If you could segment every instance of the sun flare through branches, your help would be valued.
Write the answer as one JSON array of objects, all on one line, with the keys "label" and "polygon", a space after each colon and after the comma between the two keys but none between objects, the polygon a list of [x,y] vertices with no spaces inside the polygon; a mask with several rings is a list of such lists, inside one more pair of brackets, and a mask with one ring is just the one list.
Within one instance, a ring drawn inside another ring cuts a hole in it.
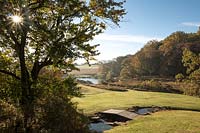
[{"label": "sun flare through branches", "polygon": [[23,22],[23,18],[21,16],[17,15],[13,15],[12,17],[11,15],[11,18],[13,22],[14,23],[19,24]]}]

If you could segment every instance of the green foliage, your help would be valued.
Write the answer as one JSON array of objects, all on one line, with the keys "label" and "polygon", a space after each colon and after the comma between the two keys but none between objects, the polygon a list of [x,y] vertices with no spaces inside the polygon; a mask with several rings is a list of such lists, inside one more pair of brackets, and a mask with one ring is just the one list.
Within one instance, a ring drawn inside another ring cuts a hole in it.
[{"label": "green foliage", "polygon": [[187,49],[184,49],[183,54],[182,61],[184,66],[186,67],[186,71],[187,75],[185,77],[183,85],[181,87],[185,94],[189,95],[200,96],[200,54],[196,54],[191,51]]},{"label": "green foliage", "polygon": [[183,64],[187,69],[187,74],[189,74],[196,70],[200,65],[200,57],[199,59],[200,55],[200,54],[198,55],[187,49],[184,49],[183,54],[182,60]]},{"label": "green foliage", "polygon": [[[34,110],[34,116],[30,122],[31,127],[30,127],[29,131],[40,132],[69,132],[73,133],[80,132],[88,132],[87,122],[88,123],[87,117],[85,117],[81,111],[78,112],[77,108],[75,103],[71,102],[71,98],[74,96],[80,96],[80,90],[79,92],[80,87],[78,87],[74,77],[69,76],[62,80],[58,80],[57,78],[45,75],[47,76],[40,77],[38,81],[37,86],[33,86],[35,89]],[[7,99],[0,100],[0,131],[14,132],[15,131],[25,132],[23,128],[23,121],[24,115],[21,110],[19,106],[15,106],[15,103],[10,104],[4,101]],[[11,97],[9,100],[13,100]],[[10,97],[5,97],[8,99]]]},{"label": "green foliage", "polygon": [[76,105],[69,100],[71,99],[61,96],[61,94],[52,93],[40,99],[38,106],[38,110],[41,110],[35,115],[37,115],[37,119],[38,123],[37,124],[38,128],[42,131],[45,131],[49,133],[57,133],[66,132],[75,133],[79,132],[84,133],[89,132],[88,129],[87,124],[88,122],[86,117],[81,113],[77,112]]},{"label": "green foliage", "polygon": [[[110,81],[115,81],[120,78],[117,78],[120,76],[122,68],[123,69],[125,69],[125,67],[123,62],[129,57],[129,55],[127,56],[122,57],[124,56],[117,57],[116,59],[115,59],[111,61],[103,63],[100,66],[100,74],[99,74],[101,79],[103,80]],[[126,68],[127,68],[128,65],[126,63]]]},{"label": "green foliage", "polygon": [[0,132],[16,132],[17,128],[19,128],[19,124],[21,124],[22,120],[22,115],[21,111],[12,104],[7,102],[3,100],[0,100]]},{"label": "green foliage", "polygon": [[[1,17],[0,22],[1,32],[0,45],[2,49],[9,52],[10,56],[6,56],[9,60],[14,57],[18,57],[20,53],[23,49],[19,49],[19,46],[23,39],[24,54],[26,54],[26,62],[32,65],[38,61],[39,63],[44,64],[53,64],[57,66],[64,66],[68,63],[77,59],[78,58],[86,58],[84,59],[89,60],[94,56],[98,54],[96,50],[97,45],[90,46],[89,42],[94,36],[103,32],[107,26],[106,23],[113,23],[118,25],[118,23],[121,19],[125,13],[123,6],[124,2],[106,1],[91,0],[87,2],[77,0],[63,1],[52,0],[48,1],[35,1],[33,0],[29,1],[19,1],[1,2]],[[19,24],[15,24],[9,17],[16,14],[23,16],[23,22]]]},{"label": "green foliage", "polygon": [[79,92],[80,87],[78,87],[74,77],[69,76],[62,80],[56,78],[50,77],[46,78],[48,77],[42,78],[41,76],[37,88],[39,89],[43,88],[43,93],[39,90],[40,94],[36,100],[36,108],[35,112],[36,114],[36,118],[35,118],[38,122],[32,127],[36,126],[36,130],[46,131],[51,133],[58,132],[69,132],[74,133],[79,132],[83,132],[83,133],[88,131],[87,126],[87,118],[81,113],[77,111],[76,104],[70,101],[73,96],[80,96],[80,90]]},{"label": "green foliage", "polygon": [[120,81],[123,81],[131,79],[136,75],[133,74],[137,74],[136,73],[133,66],[132,66],[130,58],[127,58],[126,60],[125,58],[121,64],[121,69],[119,77],[120,75]]},{"label": "green foliage", "polygon": [[70,76],[69,76],[62,80],[60,79],[58,79],[51,77],[51,79],[46,77],[40,77],[39,82],[36,87],[38,91],[39,95],[41,95],[42,94],[40,90],[42,87],[44,91],[44,95],[47,95],[46,92],[58,93],[57,95],[65,96],[64,95],[67,97],[81,96],[80,91],[79,92],[80,88],[80,87],[77,86],[77,82],[76,82],[74,77]]},{"label": "green foliage", "polygon": [[[128,56],[123,56],[122,61],[114,60],[110,62],[106,63],[103,64],[104,68],[101,72],[102,75],[106,75],[109,71],[112,71],[112,77],[123,80],[134,78],[136,78],[139,76],[154,76],[169,77],[173,77],[179,73],[183,73],[184,74],[192,72],[198,66],[199,59],[196,55],[200,53],[200,37],[198,33],[186,33],[178,31],[178,32],[173,33],[161,41],[158,41],[154,40],[150,41],[139,51],[136,54]],[[185,68],[186,66],[191,68],[186,70]],[[191,51],[191,52],[184,50],[186,48]],[[184,64],[183,65],[182,60],[184,60]],[[183,54],[185,57],[182,59]],[[116,67],[118,71],[115,70]],[[116,65],[111,65],[114,64]]]},{"label": "green foliage", "polygon": [[[54,78],[51,80],[40,77],[40,73],[43,68],[48,66],[52,66],[60,68],[65,68],[68,72],[75,68],[73,64],[78,58],[82,58],[88,61],[92,60],[94,56],[98,55],[99,53],[96,49],[97,45],[90,45],[91,40],[97,35],[103,32],[107,28],[107,24],[119,25],[120,21],[126,13],[123,7],[124,2],[107,1],[91,0],[87,1],[77,0],[18,0],[14,0],[4,1],[0,0],[0,73],[10,76],[16,80],[8,79],[3,80],[1,91],[4,96],[1,96],[8,99],[10,98],[14,101],[14,96],[18,101],[23,114],[23,121],[25,132],[29,132],[32,127],[31,121],[35,114],[34,110],[36,101],[43,95],[47,95],[51,92],[60,93],[60,95],[80,95],[77,93],[78,88],[73,82],[72,78],[62,81]],[[22,22],[14,22],[12,17],[16,15],[22,18]]]},{"label": "green foliage", "polygon": [[157,75],[159,71],[158,71],[160,64],[161,55],[159,49],[158,49],[161,44],[160,42],[153,40],[154,41],[149,41],[145,46],[145,47],[141,49],[142,50],[138,52],[133,56],[132,63],[132,64],[138,75]]},{"label": "green foliage", "polygon": [[20,99],[21,95],[21,93],[20,82],[15,79],[14,78],[10,76],[6,76],[6,75],[0,73],[0,100],[7,100],[18,101]]}]

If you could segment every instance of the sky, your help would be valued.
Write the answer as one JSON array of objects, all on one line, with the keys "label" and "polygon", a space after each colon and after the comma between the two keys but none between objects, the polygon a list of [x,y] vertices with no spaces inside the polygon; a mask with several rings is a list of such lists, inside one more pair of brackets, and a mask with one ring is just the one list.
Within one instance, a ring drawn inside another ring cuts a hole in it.
[{"label": "sky", "polygon": [[120,23],[120,27],[110,27],[102,34],[95,37],[92,43],[98,43],[101,45],[97,48],[101,54],[95,58],[98,60],[110,60],[117,57],[135,53],[139,50],[149,41],[153,39],[161,40],[168,36],[172,33],[177,31],[192,32],[196,32],[200,24],[200,0],[127,0],[124,6],[127,12],[126,16]]}]

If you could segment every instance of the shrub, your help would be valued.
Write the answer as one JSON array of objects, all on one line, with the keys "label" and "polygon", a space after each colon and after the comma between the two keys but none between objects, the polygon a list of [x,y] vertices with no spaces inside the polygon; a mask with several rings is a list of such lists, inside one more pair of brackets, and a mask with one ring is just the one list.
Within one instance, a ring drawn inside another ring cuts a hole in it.
[{"label": "shrub", "polygon": [[[62,80],[55,78],[51,77],[51,79],[47,78],[46,76],[43,80],[43,78],[40,79],[40,83],[38,87],[37,85],[37,90],[41,93],[36,101],[36,108],[35,112],[36,116],[35,121],[36,121],[34,126],[33,124],[34,130],[36,130],[41,132],[56,133],[84,133],[88,132],[87,119],[88,118],[82,114],[84,113],[78,112],[75,102],[74,104],[70,99],[74,96],[80,96],[79,88],[74,78],[70,76]],[[46,90],[42,92],[38,90]],[[40,87],[42,87],[45,89],[40,89]]]},{"label": "shrub", "polygon": [[[88,124],[87,117],[77,110],[76,104],[71,102],[71,98],[74,96],[80,96],[79,88],[73,77],[68,77],[62,80],[52,77],[44,76],[46,77],[40,77],[37,85],[33,85],[35,98],[32,106],[34,107],[34,114],[28,122],[29,126],[29,132],[62,133],[84,133],[89,132],[87,124]],[[0,90],[5,90],[6,88],[10,88],[9,93],[5,92],[5,97],[0,97],[0,132],[20,132],[22,133],[26,131],[23,129],[24,125],[23,118],[23,114],[20,107],[14,105],[18,105],[14,96],[13,93],[16,94],[14,90],[15,86],[8,86],[2,84]],[[5,102],[8,98],[13,104]]]},{"label": "shrub", "polygon": [[140,85],[139,83],[139,87],[146,90],[155,91],[163,91],[164,88],[160,82],[153,80],[145,80],[147,81],[143,81]]},{"label": "shrub", "polygon": [[183,83],[183,85],[181,87],[184,92],[184,94],[194,96],[200,96],[200,85],[195,83],[189,82],[190,81]]},{"label": "shrub", "polygon": [[7,102],[3,100],[0,100],[0,132],[16,132],[20,130],[20,127],[22,123],[22,115],[18,108],[17,109],[14,105]]},{"label": "shrub", "polygon": [[184,77],[185,78],[183,74],[180,73],[175,76],[176,81],[180,82],[183,81]]},{"label": "shrub", "polygon": [[41,129],[39,130],[41,131],[51,133],[84,133],[89,132],[87,125],[88,122],[86,117],[81,113],[78,112],[75,104],[70,101],[70,99],[69,99],[52,94],[40,100],[39,103],[37,115],[38,123],[37,128]]}]

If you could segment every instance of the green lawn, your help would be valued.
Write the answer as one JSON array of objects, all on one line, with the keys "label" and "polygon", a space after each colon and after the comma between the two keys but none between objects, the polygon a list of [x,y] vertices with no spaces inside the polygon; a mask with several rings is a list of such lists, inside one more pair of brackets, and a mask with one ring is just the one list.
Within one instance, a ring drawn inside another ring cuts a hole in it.
[{"label": "green lawn", "polygon": [[78,102],[78,107],[79,109],[83,109],[84,113],[89,114],[95,113],[101,111],[112,108],[119,108],[117,109],[128,108],[134,106],[153,106],[151,105],[158,106],[168,106],[186,109],[193,109],[200,110],[200,98],[193,97],[184,95],[167,93],[153,92],[132,91],[122,92],[111,91],[98,89],[93,87],[89,87],[81,85],[83,89],[81,90],[86,94],[82,96],[84,97],[78,98],[74,98],[73,101]]},{"label": "green lawn", "polygon": [[[119,109],[124,108],[128,108],[134,106],[168,106],[186,109],[191,109],[200,110],[200,98],[183,95],[166,93],[154,92],[131,91],[125,92],[120,92],[104,90],[86,86],[80,85],[82,88],[81,90],[84,96],[80,98],[73,98],[74,101],[78,102],[78,108],[83,110],[86,114],[90,114],[112,108],[117,108]],[[112,129],[107,131],[106,133],[200,133],[200,112],[190,111],[185,111],[177,110],[175,111],[163,111],[155,113],[151,115],[143,116],[139,116],[135,119],[126,123],[125,125],[115,127]]]},{"label": "green lawn", "polygon": [[200,112],[184,111],[162,111],[160,112],[152,114],[154,115],[142,116],[138,117],[134,120],[131,121],[127,123],[127,125],[118,126],[108,131],[105,132],[108,133],[200,133]]}]

